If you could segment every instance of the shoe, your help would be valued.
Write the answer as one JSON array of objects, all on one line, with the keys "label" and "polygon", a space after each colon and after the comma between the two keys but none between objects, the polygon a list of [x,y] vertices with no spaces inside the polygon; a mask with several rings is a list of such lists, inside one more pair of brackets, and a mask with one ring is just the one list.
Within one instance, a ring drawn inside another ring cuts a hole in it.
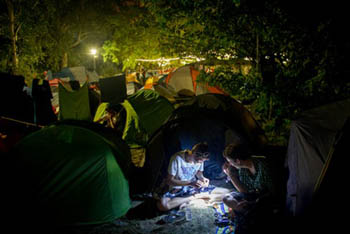
[{"label": "shoe", "polygon": [[177,214],[170,214],[166,216],[165,216],[156,223],[156,224],[160,224],[160,225],[168,223],[174,223],[179,222],[185,220],[185,214],[183,211],[183,217],[182,215],[178,216]]},{"label": "shoe", "polygon": [[230,219],[226,218],[217,218],[214,223],[215,223],[216,226],[223,227],[230,225],[232,225],[232,221]]}]

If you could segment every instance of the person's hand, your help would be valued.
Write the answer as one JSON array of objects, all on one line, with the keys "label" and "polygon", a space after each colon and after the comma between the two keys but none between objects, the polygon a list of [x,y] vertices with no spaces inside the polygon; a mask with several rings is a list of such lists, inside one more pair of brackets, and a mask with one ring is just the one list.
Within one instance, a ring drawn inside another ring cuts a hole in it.
[{"label": "person's hand", "polygon": [[223,172],[227,175],[229,175],[230,164],[227,162],[225,162],[222,167]]},{"label": "person's hand", "polygon": [[196,188],[199,188],[203,186],[203,182],[199,180],[194,180],[196,181],[192,181],[189,185]]},{"label": "person's hand", "polygon": [[198,180],[197,181],[201,186],[199,187],[208,187],[209,185],[210,180],[207,178],[204,177]]},{"label": "person's hand", "polygon": [[233,167],[227,162],[225,162],[222,167],[223,171],[226,175],[230,177],[234,177],[235,175],[235,178],[238,174],[238,173],[237,169]]},{"label": "person's hand", "polygon": [[202,183],[203,181],[203,187],[208,187],[210,182],[210,180],[209,179],[204,177]]}]

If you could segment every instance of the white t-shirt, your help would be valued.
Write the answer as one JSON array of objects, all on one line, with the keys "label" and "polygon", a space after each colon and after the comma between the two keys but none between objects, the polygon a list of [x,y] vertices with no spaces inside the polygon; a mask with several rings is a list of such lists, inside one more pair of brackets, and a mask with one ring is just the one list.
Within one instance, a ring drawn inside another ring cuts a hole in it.
[{"label": "white t-shirt", "polygon": [[[200,163],[188,162],[185,159],[185,151],[182,151],[175,154],[171,157],[168,169],[168,173],[174,176],[176,180],[177,179],[183,181],[193,181],[198,171],[202,171],[203,173],[204,167],[204,162]],[[181,186],[174,186],[170,188],[181,188]]]}]

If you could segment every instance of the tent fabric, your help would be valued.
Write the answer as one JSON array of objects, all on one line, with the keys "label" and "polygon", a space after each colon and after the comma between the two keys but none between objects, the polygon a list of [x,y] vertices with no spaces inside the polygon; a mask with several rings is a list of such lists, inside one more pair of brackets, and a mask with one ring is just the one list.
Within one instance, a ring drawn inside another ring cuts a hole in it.
[{"label": "tent fabric", "polygon": [[60,82],[59,87],[59,120],[75,119],[76,120],[91,120],[91,114],[89,100],[89,93],[87,83],[84,84],[79,90],[75,91],[68,91]]},{"label": "tent fabric", "polygon": [[[219,112],[227,116],[223,117],[232,124],[239,128],[242,133],[244,133],[246,138],[255,145],[256,148],[259,148],[267,144],[267,138],[264,133],[260,126],[251,113],[240,103],[234,99],[228,96],[220,94],[202,94],[204,95],[199,95],[191,99],[182,105],[182,108],[178,108],[177,113],[185,112],[186,113],[195,115],[201,113],[207,115],[217,115]],[[215,110],[218,113],[214,113]]]},{"label": "tent fabric", "polygon": [[149,88],[145,86],[144,85],[144,89],[148,89],[156,91],[158,94],[166,98],[169,102],[174,103],[179,99],[179,95],[173,90],[168,87],[165,87],[165,85],[158,83],[157,84],[153,84],[152,87]]},{"label": "tent fabric", "polygon": [[124,101],[124,100],[127,96],[126,87],[125,75],[118,75],[118,76],[100,79],[99,84],[101,92],[101,102],[107,102],[113,104],[118,104]]},{"label": "tent fabric", "polygon": [[292,215],[301,215],[307,210],[311,203],[313,198],[315,186],[326,162],[337,133],[343,126],[346,120],[350,115],[350,100],[344,100],[307,111],[301,114],[298,119],[292,121],[288,146],[286,161],[289,173],[287,184],[287,211]]},{"label": "tent fabric", "polygon": [[145,83],[144,88],[145,89],[152,89],[154,85],[156,85],[158,83],[159,79],[157,76],[153,76],[148,78],[147,79]]},{"label": "tent fabric", "polygon": [[152,135],[165,121],[167,119],[174,109],[170,102],[161,96],[156,92],[149,90],[145,90],[136,93],[127,99],[129,103],[130,103],[137,113],[139,117],[141,124],[146,131],[148,135]]},{"label": "tent fabric", "polygon": [[184,89],[187,89],[192,91],[193,92],[194,92],[193,81],[193,79],[191,75],[191,70],[190,66],[184,66],[177,69],[173,72],[169,73],[168,77],[166,79],[167,86],[168,85],[172,87],[177,91]]},{"label": "tent fabric", "polygon": [[[16,157],[14,158],[18,177],[17,185],[21,192],[22,202],[34,208],[26,211],[31,215],[39,215],[40,219],[58,226],[73,225],[86,225],[110,222],[126,214],[131,205],[129,194],[129,187],[128,182],[118,162],[118,157],[125,157],[126,152],[111,144],[101,135],[83,127],[65,124],[48,126],[24,138],[16,145]],[[119,138],[119,145],[125,144]]]},{"label": "tent fabric", "polygon": [[88,79],[88,82],[91,83],[97,82],[99,81],[99,77],[96,71],[86,71]]},{"label": "tent fabric", "polygon": [[264,146],[267,142],[266,137],[260,127],[255,121],[248,111],[244,111],[243,106],[233,99],[224,95],[214,94],[205,94],[194,97],[175,110],[161,128],[152,135],[147,145],[146,152],[145,174],[142,179],[149,181],[144,189],[151,192],[160,182],[165,175],[169,160],[171,155],[178,151],[192,148],[193,145],[201,141],[208,142],[210,154],[211,152],[210,160],[205,162],[205,168],[204,173],[208,178],[215,179],[222,175],[221,165],[225,162],[222,156],[222,151],[226,145],[236,140],[249,143],[258,150]]},{"label": "tent fabric", "polygon": [[142,85],[140,83],[136,82],[127,82],[126,86],[127,92],[127,94],[128,96],[133,94],[142,88]]},{"label": "tent fabric", "polygon": [[227,94],[220,89],[221,88],[209,86],[208,84],[200,83],[202,82],[197,82],[197,76],[198,76],[200,72],[190,65],[185,65],[168,74],[169,75],[165,78],[165,82],[167,86],[171,87],[177,92],[181,91],[182,90],[187,90],[191,91],[196,95],[204,94],[209,93],[215,93],[222,94],[226,95]]},{"label": "tent fabric", "polygon": [[52,74],[52,78],[69,78],[69,80],[75,80],[79,81],[80,84],[84,84],[87,80],[87,75],[85,67],[81,66],[79,67],[67,67],[63,68],[60,72],[54,73]]},{"label": "tent fabric", "polygon": [[[170,115],[174,109],[171,103],[165,98],[161,96],[156,92],[151,90],[141,90],[128,97],[128,99],[123,102],[122,105],[126,111],[126,118],[125,125],[123,133],[123,138],[129,145],[133,149],[137,148],[141,148],[145,147],[147,143],[150,136],[159,128],[160,128]],[[133,157],[133,162],[136,166],[143,167],[145,160],[145,155],[139,153],[140,149],[138,150],[134,150],[133,152],[137,153],[137,156],[133,154],[136,157]]]},{"label": "tent fabric", "polygon": [[127,142],[133,147],[136,147],[140,145],[145,144],[146,141],[147,143],[147,135],[145,129],[143,129],[141,124],[140,123],[139,117],[135,110],[128,100],[125,100],[122,104],[122,105],[126,111],[127,115],[126,116],[126,120],[125,127],[123,133],[123,139]]},{"label": "tent fabric", "polygon": [[137,73],[135,72],[131,73],[126,76],[126,82],[129,83],[129,82],[140,83],[139,79],[138,81]]},{"label": "tent fabric", "polygon": [[61,70],[61,71],[54,73],[50,70],[46,73],[46,78],[49,82],[51,86],[58,86],[59,81],[66,81],[75,80],[79,82],[81,86],[82,85],[86,82],[90,83],[97,82],[99,81],[99,77],[96,71],[91,71],[87,70],[84,66],[80,66],[76,67],[66,67]]},{"label": "tent fabric", "polygon": [[141,90],[136,93],[128,97],[122,104],[126,110],[127,116],[126,122],[123,134],[123,139],[130,143],[143,146],[147,143],[148,137],[152,135],[166,120],[170,115],[174,109],[170,102],[166,99],[161,96],[157,93],[151,90]]},{"label": "tent fabric", "polygon": [[109,103],[105,102],[104,102],[100,103],[100,104],[97,109],[93,120],[95,122],[102,118],[102,116],[103,118],[106,112],[107,107],[108,109]]}]

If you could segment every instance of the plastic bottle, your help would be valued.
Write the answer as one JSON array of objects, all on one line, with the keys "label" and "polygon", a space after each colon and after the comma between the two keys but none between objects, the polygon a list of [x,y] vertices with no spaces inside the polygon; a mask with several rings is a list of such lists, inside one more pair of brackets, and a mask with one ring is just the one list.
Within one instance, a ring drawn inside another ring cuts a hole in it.
[{"label": "plastic bottle", "polygon": [[191,210],[188,206],[186,209],[185,207],[185,213],[186,221],[191,221],[192,219],[192,215]]}]

